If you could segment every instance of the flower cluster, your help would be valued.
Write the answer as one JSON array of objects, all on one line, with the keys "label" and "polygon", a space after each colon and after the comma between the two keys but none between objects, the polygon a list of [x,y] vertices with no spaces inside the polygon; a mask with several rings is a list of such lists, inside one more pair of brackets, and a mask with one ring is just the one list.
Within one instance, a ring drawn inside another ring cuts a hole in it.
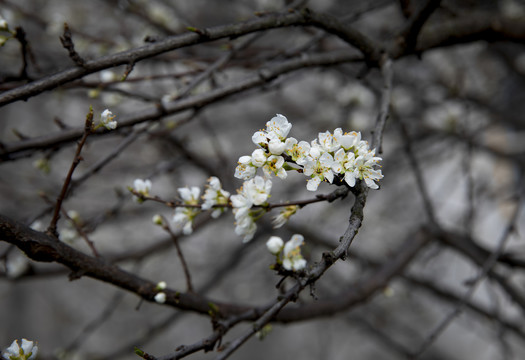
[{"label": "flower cluster", "polygon": [[292,137],[287,137],[292,126],[285,116],[278,114],[266,123],[266,130],[257,131],[252,137],[252,141],[260,147],[253,151],[251,156],[240,156],[235,172],[235,177],[245,180],[249,180],[256,176],[258,168],[262,168],[265,176],[269,178],[272,174],[282,179],[287,177],[287,170],[301,170],[286,164],[290,162],[300,166],[304,175],[308,177],[307,186],[308,191],[316,191],[320,183],[324,181],[332,183],[335,176],[341,177],[351,187],[355,186],[357,179],[364,180],[367,186],[373,189],[379,189],[376,181],[384,177],[378,168],[381,158],[375,156],[375,150],[370,150],[367,142],[362,140],[360,132],[343,133],[341,128],[335,129],[333,133],[329,132],[319,133],[318,138],[310,142],[300,141]]},{"label": "flower cluster", "polygon": [[[323,180],[332,184],[336,178],[339,185],[344,181],[350,187],[355,186],[357,180],[362,180],[369,187],[376,190],[379,186],[375,183],[383,177],[379,165],[380,158],[375,156],[375,150],[370,150],[367,142],[361,139],[361,134],[357,132],[345,133],[339,127],[332,132],[319,133],[317,138],[309,142],[298,140],[288,135],[292,127],[285,116],[278,114],[266,123],[266,129],[255,132],[252,137],[252,142],[258,146],[250,155],[240,157],[235,172],[235,177],[245,181],[234,196],[222,189],[219,179],[215,177],[210,178],[202,198],[200,188],[193,186],[178,189],[181,201],[176,207],[172,222],[186,236],[193,232],[192,226],[195,218],[201,211],[212,210],[211,216],[216,219],[231,206],[235,219],[235,233],[243,238],[244,242],[251,241],[257,229],[256,221],[271,208],[268,204],[272,187],[272,175],[286,180],[288,171],[298,171],[308,177],[306,189],[314,192]],[[285,269],[297,270],[303,268],[305,263],[300,254],[299,246],[303,242],[296,237],[282,248],[282,264]],[[275,228],[283,226],[300,207],[292,204],[284,207],[272,222]],[[140,195],[147,197],[151,188],[151,181],[136,179],[133,187],[135,198],[141,200]],[[152,219],[155,224],[165,226],[163,218],[159,214]],[[262,176],[257,174],[259,167],[263,170]]]},{"label": "flower cluster", "polygon": [[36,358],[38,351],[38,346],[32,341],[25,339],[21,339],[21,348],[18,344],[18,340],[14,340],[12,344],[6,349],[2,355],[5,359],[12,360],[32,360]]},{"label": "flower cluster", "polygon": [[252,211],[252,206],[264,204],[270,196],[272,185],[272,181],[256,175],[253,179],[247,180],[239,190],[237,195],[232,195],[230,198],[232,204],[236,222],[235,233],[240,236],[243,236],[243,241],[246,242],[250,241],[253,237],[257,228],[255,221],[262,215],[264,211]]},{"label": "flower cluster", "polygon": [[289,241],[285,244],[281,238],[277,236],[270,237],[266,244],[267,248],[272,254],[276,256],[277,263],[282,265],[287,271],[300,271],[306,267],[306,260],[302,257],[300,248],[304,243],[304,237],[299,234],[294,234]]}]

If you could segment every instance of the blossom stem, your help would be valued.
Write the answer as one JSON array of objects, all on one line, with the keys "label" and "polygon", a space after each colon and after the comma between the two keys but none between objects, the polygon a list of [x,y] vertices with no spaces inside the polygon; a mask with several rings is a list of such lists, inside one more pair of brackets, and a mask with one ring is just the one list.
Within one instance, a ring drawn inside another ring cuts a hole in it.
[{"label": "blossom stem", "polygon": [[168,232],[173,241],[184,272],[188,292],[192,293],[194,292],[192,284],[191,275],[187,264],[184,256],[181,249],[178,241],[178,237],[173,233],[168,224],[167,220],[163,217],[163,229]]}]

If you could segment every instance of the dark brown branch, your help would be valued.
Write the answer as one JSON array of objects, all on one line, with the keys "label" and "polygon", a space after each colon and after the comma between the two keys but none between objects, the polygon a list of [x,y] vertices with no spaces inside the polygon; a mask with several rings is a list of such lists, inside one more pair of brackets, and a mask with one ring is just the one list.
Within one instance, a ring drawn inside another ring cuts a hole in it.
[{"label": "dark brown branch", "polygon": [[408,22],[405,27],[401,32],[398,41],[402,41],[401,45],[405,47],[405,53],[412,53],[416,46],[417,39],[423,26],[429,18],[439,6],[442,0],[428,0],[419,10],[414,16],[412,16]]},{"label": "dark brown branch", "polygon": [[413,237],[409,237],[395,252],[395,257],[385,263],[370,275],[348,286],[347,290],[329,299],[321,300],[308,304],[293,308],[289,308],[279,314],[275,319],[280,322],[292,322],[310,319],[317,317],[328,316],[343,311],[363,302],[370,298],[373,294],[385,287],[393,277],[399,275],[405,267],[429,241],[429,237],[424,232],[420,232]]},{"label": "dark brown branch", "polygon": [[68,191],[74,171],[82,159],[80,155],[83,147],[84,146],[88,136],[92,133],[93,127],[93,112],[92,107],[86,117],[83,136],[79,142],[71,165],[67,175],[65,179],[60,193],[57,199],[54,211],[48,230],[53,235],[58,238],[58,234],[56,229],[62,205]]},{"label": "dark brown branch", "polygon": [[68,52],[69,56],[77,66],[83,67],[85,63],[84,59],[76,52],[74,44],[72,39],[72,35],[68,25],[67,23],[64,23],[64,29],[63,34],[60,38],[60,40],[63,46]]},{"label": "dark brown branch", "polygon": [[[26,226],[3,215],[0,215],[0,240],[16,245],[31,259],[42,262],[56,262],[66,266],[72,271],[71,277],[76,278],[82,276],[86,276],[106,282],[125,290],[132,292],[148,301],[154,301],[154,297],[158,292],[155,282],[149,281],[127,272],[103,259],[89,256],[63,243],[44,233],[35,231]],[[208,314],[210,302],[214,303],[223,315],[234,313],[241,313],[247,310],[247,307],[222,304],[194,294],[183,293],[169,289],[164,289],[167,296],[166,303],[177,308]]]}]

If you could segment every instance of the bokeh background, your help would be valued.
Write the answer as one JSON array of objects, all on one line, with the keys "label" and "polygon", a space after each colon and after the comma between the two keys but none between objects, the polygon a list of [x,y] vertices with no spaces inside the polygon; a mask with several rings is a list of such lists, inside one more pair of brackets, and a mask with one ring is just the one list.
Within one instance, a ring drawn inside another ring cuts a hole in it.
[{"label": "bokeh background", "polygon": [[[524,296],[523,257],[524,212],[513,218],[524,183],[521,178],[525,157],[524,107],[525,81],[525,48],[521,42],[475,42],[441,48],[395,60],[391,113],[384,134],[381,189],[369,193],[364,223],[346,261],[336,264],[317,284],[315,292],[320,299],[333,296],[393,257],[401,244],[428,221],[399,124],[404,122],[438,221],[447,230],[467,236],[484,249],[495,250],[508,225],[516,230],[509,238],[504,252],[518,265],[498,264],[496,270],[519,294],[512,298],[495,280],[484,280],[463,311],[423,355],[421,359],[519,359],[525,356],[524,310],[517,299]],[[262,86],[210,103],[120,129],[108,135],[90,137],[82,153],[83,159],[72,178],[79,182],[63,207],[74,216],[102,255],[144,278],[166,282],[171,289],[184,289],[185,279],[171,238],[150,220],[157,213],[171,219],[174,210],[155,202],[136,203],[127,189],[136,178],[152,180],[152,194],[167,200],[176,199],[179,186],[203,186],[209,176],[217,176],[232,195],[242,182],[232,176],[239,157],[253,152],[252,135],[277,113],[284,114],[293,125],[290,136],[309,142],[326,130],[360,131],[369,141],[377,117],[383,81],[378,70],[364,71],[362,61],[300,70],[284,74]],[[9,147],[29,138],[52,137],[71,128],[81,128],[90,105],[97,115],[108,107],[119,120],[155,107],[198,96],[237,83],[287,59],[349,47],[339,39],[313,27],[290,27],[178,49],[137,63],[126,81],[121,82],[126,66],[110,68],[23,101],[0,107],[0,144]],[[133,345],[159,356],[209,335],[212,325],[207,317],[141,301],[137,296],[85,277],[70,281],[67,269],[55,264],[38,264],[5,243],[0,243],[0,347],[5,348],[17,337],[39,341],[40,359],[134,359]],[[233,355],[233,359],[303,358],[308,359],[402,359],[418,348],[457,305],[480,270],[478,265],[455,248],[434,240],[383,290],[363,303],[331,317],[289,324],[272,324],[272,331],[262,340],[253,339]],[[293,4],[276,0],[241,1],[113,0],[74,1],[0,0],[0,14],[12,28],[22,26],[30,46],[26,75],[33,80],[74,66],[59,40],[67,21],[77,50],[87,61],[186,32],[188,26],[203,28],[242,21],[265,12],[280,11]],[[231,212],[212,220],[201,214],[193,234],[180,239],[197,290],[216,300],[261,306],[276,296],[279,278],[269,268],[273,260],[264,245],[271,234],[288,238],[295,233],[303,233],[307,242],[303,252],[310,263],[319,259],[322,252],[334,248],[346,228],[352,196],[342,201],[313,204],[301,209],[282,229],[272,229],[271,220],[276,211],[262,217],[255,238],[246,245],[234,232]],[[75,152],[74,142],[21,151],[0,163],[0,212],[36,228],[48,225],[50,202],[55,201]],[[417,1],[311,1],[306,6],[335,16],[376,40],[388,42],[406,21],[401,4],[407,12],[421,4]],[[525,3],[514,0],[486,1],[443,1],[428,26],[468,16],[499,16],[525,20]],[[10,38],[0,49],[0,92],[23,84],[20,43]],[[314,198],[301,174],[290,174],[286,180],[273,180],[272,203]],[[77,249],[91,251],[67,218],[58,223],[61,239]],[[200,84],[186,91],[197,77],[226,56],[231,56]],[[242,324],[222,341],[226,342],[251,324]],[[192,354],[195,359],[214,358],[214,352]],[[330,193],[335,187],[324,182],[318,192]],[[306,292],[297,302],[310,302],[314,299]]]}]

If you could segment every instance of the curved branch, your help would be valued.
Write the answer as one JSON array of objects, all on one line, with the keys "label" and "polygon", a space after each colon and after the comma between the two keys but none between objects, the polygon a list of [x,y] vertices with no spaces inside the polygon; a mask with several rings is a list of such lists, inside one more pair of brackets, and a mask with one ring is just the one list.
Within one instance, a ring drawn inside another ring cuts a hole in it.
[{"label": "curved branch", "polygon": [[[0,240],[13,244],[22,250],[27,256],[36,261],[45,262],[56,262],[64,265],[73,271],[69,278],[74,279],[86,276],[110,283],[120,288],[134,293],[148,301],[154,301],[154,297],[158,291],[155,289],[157,284],[125,271],[103,259],[89,256],[59,241],[46,233],[35,231],[18,222],[0,214]],[[166,303],[178,308],[208,314],[210,300],[204,297],[193,294],[166,289],[167,298]],[[250,308],[246,307],[212,302],[220,309],[220,314],[241,313]]]}]

